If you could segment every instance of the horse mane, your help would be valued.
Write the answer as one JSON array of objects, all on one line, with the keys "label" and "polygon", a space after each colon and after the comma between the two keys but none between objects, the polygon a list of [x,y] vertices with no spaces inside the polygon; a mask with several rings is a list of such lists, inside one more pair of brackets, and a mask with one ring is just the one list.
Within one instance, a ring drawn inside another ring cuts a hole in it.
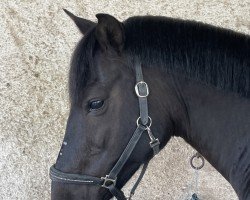
[{"label": "horse mane", "polygon": [[[146,66],[157,66],[167,70],[168,72],[183,75],[189,78],[220,89],[237,93],[241,96],[248,98],[250,97],[250,37],[246,35],[229,30],[198,22],[189,21],[164,17],[148,16],[140,16],[128,18],[124,23],[125,39],[124,51],[130,58],[139,57]],[[69,81],[69,88],[71,100],[77,100],[80,93],[86,85],[90,75],[90,69],[93,64],[93,56],[96,45],[93,27],[79,43],[76,48],[72,58]]]},{"label": "horse mane", "polygon": [[198,22],[175,19],[165,17],[147,16],[142,17],[131,17],[124,22],[125,28],[125,34],[126,38],[125,49],[130,56],[138,56],[146,66],[158,66],[165,69],[171,73],[180,74],[189,78],[220,89],[237,93],[241,96],[250,98],[250,37],[246,35],[229,30]]}]

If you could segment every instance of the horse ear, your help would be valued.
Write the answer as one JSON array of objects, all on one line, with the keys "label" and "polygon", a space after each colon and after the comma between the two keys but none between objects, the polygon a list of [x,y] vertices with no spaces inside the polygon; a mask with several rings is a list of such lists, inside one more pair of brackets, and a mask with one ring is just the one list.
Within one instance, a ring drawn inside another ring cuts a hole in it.
[{"label": "horse ear", "polygon": [[63,9],[66,14],[73,20],[81,32],[83,34],[84,34],[90,29],[96,25],[97,24],[89,20],[81,18],[76,16],[72,13],[65,9]]},{"label": "horse ear", "polygon": [[121,53],[122,50],[124,45],[125,39],[124,28],[122,23],[112,16],[107,14],[97,14],[96,16],[98,20],[98,25],[97,23],[95,34],[98,41],[102,49],[105,51],[111,47],[112,48],[119,53]]}]

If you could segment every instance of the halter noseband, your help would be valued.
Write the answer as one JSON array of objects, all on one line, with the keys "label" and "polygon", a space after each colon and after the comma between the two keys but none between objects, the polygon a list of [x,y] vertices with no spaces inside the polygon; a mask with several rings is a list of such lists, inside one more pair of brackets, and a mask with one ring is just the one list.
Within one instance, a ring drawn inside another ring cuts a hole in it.
[{"label": "halter noseband", "polygon": [[137,127],[132,136],[125,149],[117,162],[108,175],[102,178],[86,175],[65,173],[56,169],[54,164],[50,169],[50,177],[52,181],[75,184],[95,185],[99,185],[101,187],[107,188],[117,200],[124,200],[129,199],[133,196],[136,189],[143,177],[147,168],[149,161],[144,163],[140,174],[130,193],[130,197],[126,198],[123,192],[116,187],[116,181],[118,175],[129,158],[131,154],[139,140],[142,134],[146,131],[150,139],[150,146],[153,150],[155,156],[159,151],[159,147],[160,143],[158,139],[154,137],[150,128],[152,124],[152,120],[148,114],[148,109],[147,96],[149,95],[149,91],[147,83],[143,81],[143,76],[141,64],[136,58],[135,64],[136,76],[136,80],[135,91],[138,97],[139,101],[140,116],[137,120]]}]

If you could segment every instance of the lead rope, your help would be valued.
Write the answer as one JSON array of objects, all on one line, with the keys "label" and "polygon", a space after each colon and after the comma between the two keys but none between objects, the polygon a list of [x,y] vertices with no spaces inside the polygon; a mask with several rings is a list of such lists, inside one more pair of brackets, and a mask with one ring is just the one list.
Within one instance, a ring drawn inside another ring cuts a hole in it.
[{"label": "lead rope", "polygon": [[148,166],[149,162],[146,162],[146,163],[142,165],[142,169],[138,178],[137,179],[137,180],[130,192],[129,197],[126,199],[131,200],[132,200],[132,198],[134,195],[135,194],[135,190],[136,190],[144,175]]},{"label": "lead rope", "polygon": [[[131,189],[129,197],[127,197],[128,200],[132,200],[133,194],[134,196],[135,190],[136,190],[144,175],[147,169],[149,162],[148,160],[147,162],[142,165],[142,168],[140,173],[132,189]],[[147,130],[150,140],[150,145],[153,150],[154,156],[159,153],[159,144],[160,144],[158,139],[154,137],[150,128],[150,126],[147,126],[146,130]]]}]

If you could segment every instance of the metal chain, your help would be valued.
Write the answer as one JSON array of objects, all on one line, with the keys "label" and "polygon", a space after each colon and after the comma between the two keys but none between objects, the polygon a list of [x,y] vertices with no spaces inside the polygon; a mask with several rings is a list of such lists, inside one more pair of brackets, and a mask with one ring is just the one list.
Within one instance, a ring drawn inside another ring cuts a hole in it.
[{"label": "metal chain", "polygon": [[195,189],[194,191],[197,195],[198,193],[198,184],[199,174],[199,170],[195,169]]},{"label": "metal chain", "polygon": [[[199,185],[199,171],[202,167],[203,168],[205,161],[203,157],[197,152],[191,157],[190,162],[191,167],[195,170],[194,173],[192,180],[188,185],[187,192],[186,196],[184,193],[180,198],[178,199],[180,200],[197,200],[195,199],[199,200],[199,198],[197,197]],[[196,157],[196,159],[201,159],[201,165],[199,166],[195,166],[193,162],[193,161]]]}]

